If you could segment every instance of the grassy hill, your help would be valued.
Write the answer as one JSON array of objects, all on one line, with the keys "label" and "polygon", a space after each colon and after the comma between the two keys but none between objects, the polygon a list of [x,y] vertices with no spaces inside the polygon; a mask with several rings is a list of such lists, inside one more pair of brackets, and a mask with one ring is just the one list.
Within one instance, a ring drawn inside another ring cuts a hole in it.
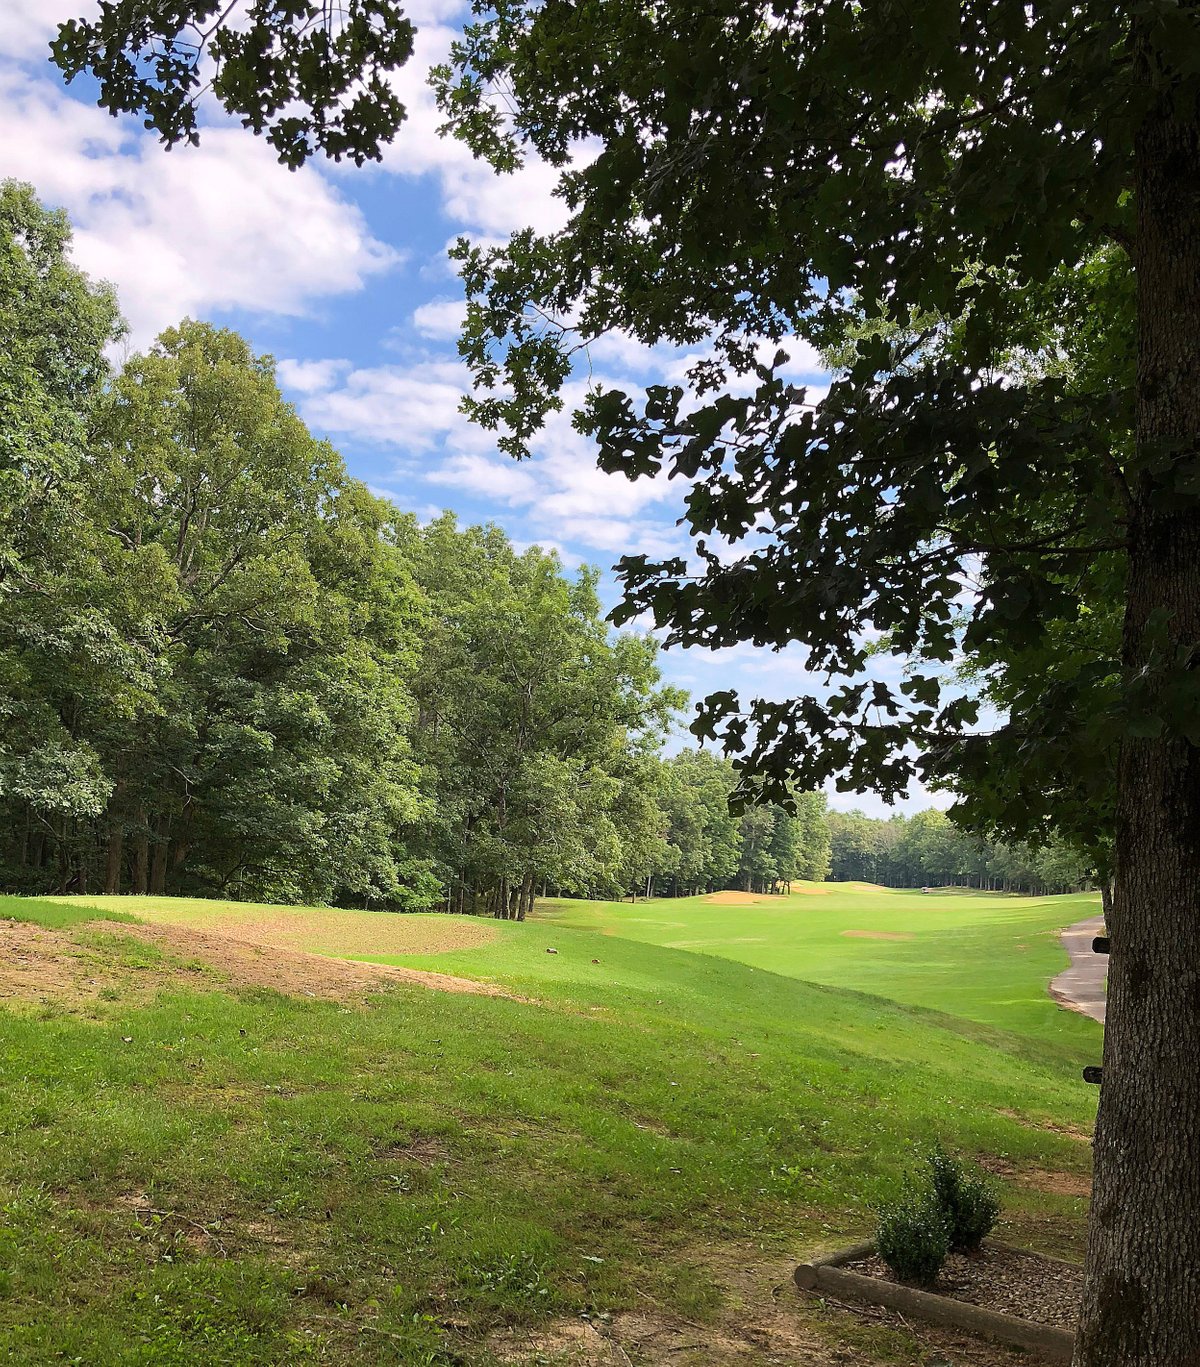
[{"label": "grassy hill", "polygon": [[[513,1326],[599,1325],[597,1343],[703,1324],[708,1355],[642,1346],[636,1357],[677,1362],[754,1359],[781,1353],[814,1362],[921,1361],[921,1343],[903,1328],[868,1327],[809,1302],[770,1295],[799,1255],[869,1227],[871,1206],[893,1187],[919,1144],[935,1136],[985,1161],[1004,1183],[1009,1233],[1054,1251],[1079,1245],[1095,1095],[1078,1081],[1079,1066],[1098,1057],[1100,1029],[1043,1001],[1045,978],[1063,962],[1050,931],[1091,911],[1090,905],[847,890],[764,903],[553,904],[528,924],[133,898],[1,905],[0,974],[0,1133],[0,1351],[16,1362],[441,1363],[486,1360]],[[437,992],[348,959],[436,970],[509,995]],[[845,929],[913,935],[912,941],[845,936]],[[751,1318],[768,1341],[742,1333]]]}]

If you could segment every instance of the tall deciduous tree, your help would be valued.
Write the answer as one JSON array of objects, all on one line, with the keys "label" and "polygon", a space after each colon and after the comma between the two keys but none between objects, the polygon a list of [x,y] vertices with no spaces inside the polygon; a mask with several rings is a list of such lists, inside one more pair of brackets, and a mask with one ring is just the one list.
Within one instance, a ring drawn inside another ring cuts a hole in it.
[{"label": "tall deciduous tree", "polygon": [[[766,787],[831,778],[896,792],[913,774],[941,777],[978,716],[975,703],[943,688],[937,669],[963,647],[1003,658],[1048,649],[1051,629],[1091,600],[1097,576],[1118,587],[1124,616],[1115,689],[1059,672],[1051,731],[1081,735],[1080,757],[1116,754],[1115,894],[1108,1026],[1085,1295],[1075,1356],[1079,1366],[1192,1362],[1200,1292],[1189,1270],[1200,1255],[1200,1077],[1187,1061],[1200,1055],[1200,857],[1193,837],[1200,815],[1200,214],[1193,188],[1200,173],[1200,8],[1192,4],[952,3],[923,8],[826,0],[756,11],[731,2],[640,8],[611,0],[485,8],[443,78],[443,104],[462,136],[502,167],[523,143],[559,165],[572,220],[555,236],[518,235],[505,249],[459,249],[471,301],[464,347],[485,390],[474,410],[517,454],[558,395],[572,346],[616,327],[648,343],[710,341],[687,385],[595,394],[579,422],[598,439],[602,465],[634,477],[666,468],[694,480],[688,512],[705,572],[698,582],[683,562],[626,562],[627,612],[652,611],[677,642],[806,644],[812,665],[849,679],[830,696],[743,707],[731,693],[709,699],[701,733],[720,734]],[[1122,252],[1132,273],[1131,303],[1114,321],[1131,339],[1132,381],[1098,397],[1050,367],[1013,371],[1013,350],[1048,333],[1055,290],[1104,250]],[[854,336],[845,371],[816,411],[770,355],[793,335],[843,336],[859,302],[916,338],[901,349],[885,330]],[[897,686],[860,680],[867,627],[888,632],[893,650],[924,664]],[[1018,790],[1045,770],[1017,715],[999,742]],[[715,534],[735,541],[766,526],[770,543],[733,558],[705,544]],[[567,168],[578,139],[600,148],[585,167]],[[503,84],[504,117],[490,97]]]},{"label": "tall deciduous tree", "polygon": [[407,675],[419,605],[410,567],[388,541],[394,514],[347,477],[336,452],[313,438],[278,391],[270,358],[255,357],[239,335],[187,321],[125,367],[98,411],[93,434],[94,515],[130,566],[148,561],[165,580],[153,650],[158,683],[151,707],[108,735],[104,746],[115,789],[108,810],[108,882],[117,892],[127,865],[133,891],[157,892],[196,885],[289,900],[331,900],[348,893],[387,899],[401,887],[393,849],[396,833],[417,815],[416,772],[409,753]]},{"label": "tall deciduous tree", "polygon": [[738,867],[741,842],[738,819],[731,814],[729,804],[737,779],[728,761],[705,750],[685,750],[665,762],[662,803],[667,819],[667,857],[657,871],[670,881],[670,891],[689,894],[721,887],[734,880]]},{"label": "tall deciduous tree", "polygon": [[[475,410],[517,454],[558,397],[575,342],[619,328],[646,342],[710,343],[688,386],[596,395],[580,423],[598,439],[604,467],[636,476],[669,467],[693,479],[688,518],[700,538],[771,528],[771,544],[732,559],[702,544],[699,582],[679,562],[627,564],[628,611],[650,608],[679,641],[805,643],[814,665],[851,680],[828,696],[742,710],[730,694],[711,699],[704,726],[750,754],[746,769],[779,785],[847,773],[851,784],[895,790],[923,766],[911,740],[937,759],[972,725],[977,709],[920,669],[898,686],[860,682],[866,625],[889,633],[894,650],[938,665],[964,647],[1026,651],[1079,600],[1070,569],[1116,555],[1123,613],[1118,684],[1107,707],[1117,780],[1110,1000],[1086,1285],[1076,1367],[1175,1367],[1195,1360],[1200,1258],[1200,1010],[1200,670],[1200,81],[1200,6],[1173,0],[1114,5],[1093,0],[945,0],[928,6],[824,0],[759,8],[727,0],[640,6],[625,0],[484,4],[441,91],[448,116],[476,151],[508,169],[526,144],[559,167],[571,219],[560,234],[520,233],[505,250],[461,248],[471,302],[464,348],[486,389]],[[1012,290],[1033,294],[1113,246],[1133,270],[1135,382],[1097,407],[1056,374],[1010,375]],[[770,360],[775,343],[838,331],[847,300],[862,300],[900,328],[926,316],[955,322],[959,347],[897,354],[886,334],[859,336],[845,373],[816,412]],[[579,141],[596,150],[586,165],[568,165]]]},{"label": "tall deciduous tree", "polygon": [[[84,713],[94,703],[116,712],[134,705],[147,686],[146,660],[135,639],[145,620],[142,602],[104,572],[103,537],[87,515],[87,427],[110,370],[104,352],[123,329],[112,292],[89,281],[69,260],[70,228],[65,216],[42,208],[30,187],[7,181],[0,188],[0,766],[0,798],[7,806],[12,838],[23,871],[36,861],[58,880],[68,870],[75,827],[103,809],[113,785],[84,726]],[[25,888],[24,872],[13,883]]]},{"label": "tall deciduous tree", "polygon": [[423,533],[419,575],[430,596],[431,613],[414,688],[419,709],[416,752],[430,773],[436,818],[433,850],[445,875],[449,906],[523,920],[538,889],[547,886],[575,893],[621,894],[643,882],[659,863],[664,820],[656,799],[653,765],[649,761],[684,695],[660,685],[654,642],[633,635],[613,639],[603,619],[590,570],[569,581],[556,557],[535,547],[519,555],[497,527],[460,529],[447,514]]}]

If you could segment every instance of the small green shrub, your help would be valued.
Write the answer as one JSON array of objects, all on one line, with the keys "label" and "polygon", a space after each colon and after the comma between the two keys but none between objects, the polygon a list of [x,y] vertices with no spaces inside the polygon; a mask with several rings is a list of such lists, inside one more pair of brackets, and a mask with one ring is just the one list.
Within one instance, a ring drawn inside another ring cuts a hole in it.
[{"label": "small green shrub", "polygon": [[935,1280],[949,1250],[949,1234],[944,1214],[929,1194],[909,1189],[902,1198],[880,1209],[876,1248],[896,1280],[927,1285]]},{"label": "small green shrub", "polygon": [[976,1250],[994,1227],[1000,1212],[1000,1203],[994,1187],[982,1175],[972,1171],[959,1159],[948,1153],[938,1143],[927,1156],[932,1184],[932,1198],[945,1217],[951,1252],[967,1252]]}]

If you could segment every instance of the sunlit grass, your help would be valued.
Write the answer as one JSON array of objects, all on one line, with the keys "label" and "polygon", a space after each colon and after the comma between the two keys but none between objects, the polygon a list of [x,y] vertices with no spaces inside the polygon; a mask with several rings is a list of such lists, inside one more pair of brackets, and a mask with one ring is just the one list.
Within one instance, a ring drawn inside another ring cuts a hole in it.
[{"label": "sunlit grass", "polygon": [[[918,941],[856,942],[839,936],[836,907],[813,912],[810,965],[844,983],[809,982],[713,952],[668,947],[623,934],[639,915],[684,916],[687,938],[742,940],[755,907],[574,907],[523,925],[500,924],[491,944],[402,960],[494,980],[532,1000],[455,996],[407,987],[384,989],[365,1006],[296,999],[265,992],[181,991],[172,981],[146,1006],[101,1001],[84,1015],[50,1003],[36,1014],[0,1012],[0,1206],[0,1350],[17,1362],[447,1362],[476,1350],[490,1325],[648,1304],[697,1320],[718,1312],[719,1293],[699,1251],[758,1243],[786,1258],[861,1232],[920,1144],[933,1137],[1012,1168],[1006,1196],[1009,1233],[1060,1251],[1078,1243],[1083,1202],[1040,1192],[1020,1177],[1039,1168],[1086,1174],[1095,1095],[1078,1082],[1078,1066],[1096,1055],[1098,1028],[1052,1009],[1045,1031],[1033,1006],[1049,956],[1015,950],[1013,940],[1076,910],[974,900],[983,929],[972,930],[967,906],[903,913],[946,956],[944,975],[981,972],[980,950],[1013,958],[1014,1009],[994,986],[986,1018],[863,992],[849,968],[862,948],[902,949],[892,976],[905,997],[943,990],[906,954]],[[22,901],[15,909],[119,959],[120,926],[74,928],[63,907]],[[881,987],[887,979],[875,965],[860,971]]]}]

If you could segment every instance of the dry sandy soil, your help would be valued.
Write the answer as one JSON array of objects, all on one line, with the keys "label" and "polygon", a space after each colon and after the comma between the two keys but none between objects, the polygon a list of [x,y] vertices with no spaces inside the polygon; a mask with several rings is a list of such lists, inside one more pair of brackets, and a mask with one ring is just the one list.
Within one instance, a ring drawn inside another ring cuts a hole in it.
[{"label": "dry sandy soil", "polygon": [[[112,997],[147,998],[166,986],[218,987],[267,987],[288,995],[359,1002],[395,984],[414,984],[435,990],[506,996],[498,987],[446,974],[343,960],[180,926],[140,925],[98,921],[67,931],[57,931],[22,922],[0,921],[0,1000],[59,1004],[69,1009]],[[138,945],[146,945],[151,952],[138,954]]]},{"label": "dry sandy soil", "polygon": [[911,1323],[883,1308],[847,1307],[798,1292],[791,1280],[795,1262],[749,1248],[739,1254],[706,1250],[699,1255],[725,1293],[718,1323],[703,1325],[666,1313],[647,1297],[644,1308],[610,1317],[561,1319],[537,1331],[505,1330],[493,1335],[486,1346],[501,1362],[521,1365],[553,1362],[568,1367],[632,1367],[632,1363],[685,1367],[877,1367],[884,1362],[969,1367],[1036,1367],[1036,1359],[956,1334]]},{"label": "dry sandy soil", "polygon": [[[706,895],[704,900],[709,903],[720,905],[745,905],[783,900],[782,895],[770,894],[756,894],[735,890],[727,890]],[[792,887],[792,894],[820,896],[829,895],[823,888]]]}]

